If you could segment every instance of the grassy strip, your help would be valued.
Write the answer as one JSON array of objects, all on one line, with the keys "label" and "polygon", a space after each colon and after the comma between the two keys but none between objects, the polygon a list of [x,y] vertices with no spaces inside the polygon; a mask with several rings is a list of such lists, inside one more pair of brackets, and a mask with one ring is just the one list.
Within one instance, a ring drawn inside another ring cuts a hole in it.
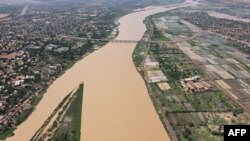
[{"label": "grassy strip", "polygon": [[[71,104],[67,110],[64,116],[63,121],[60,121],[63,123],[59,129],[56,132],[53,138],[53,140],[58,141],[64,140],[65,141],[80,141],[81,129],[81,122],[82,108],[83,90],[83,84],[81,84],[74,95],[76,96]],[[68,120],[69,119],[71,120]]]},{"label": "grassy strip", "polygon": [[62,107],[69,97],[70,97],[71,93],[69,93],[60,103],[57,107],[44,123],[34,135],[31,139],[31,141],[35,141],[36,140],[36,136],[40,134],[40,133],[43,129],[44,128],[48,125],[46,124],[49,124],[50,121],[60,108],[62,108]]}]

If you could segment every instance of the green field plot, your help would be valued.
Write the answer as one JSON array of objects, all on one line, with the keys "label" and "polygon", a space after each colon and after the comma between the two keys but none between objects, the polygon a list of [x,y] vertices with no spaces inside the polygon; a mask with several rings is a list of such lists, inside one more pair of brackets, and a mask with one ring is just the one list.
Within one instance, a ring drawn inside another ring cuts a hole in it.
[{"label": "green field plot", "polygon": [[142,44],[138,44],[135,49],[133,53],[133,61],[135,65],[135,66],[139,67],[142,63],[146,52],[146,46]]},{"label": "green field plot", "polygon": [[239,108],[236,104],[232,102],[229,98],[219,91],[210,91],[212,92],[207,92],[200,94],[199,93],[195,94],[191,94],[187,96],[187,98],[190,103],[196,110],[197,111],[209,111],[213,112],[224,111],[229,111],[238,110]]}]

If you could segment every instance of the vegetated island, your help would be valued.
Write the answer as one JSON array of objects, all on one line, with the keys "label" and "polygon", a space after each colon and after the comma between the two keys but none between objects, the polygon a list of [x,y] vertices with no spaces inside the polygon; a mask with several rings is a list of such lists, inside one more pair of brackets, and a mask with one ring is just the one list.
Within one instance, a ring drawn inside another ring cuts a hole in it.
[{"label": "vegetated island", "polygon": [[81,122],[83,93],[84,85],[82,82],[78,87],[67,95],[50,116],[44,123],[42,126],[36,133],[32,138],[31,141],[51,140],[56,141],[80,141],[81,127]]}]

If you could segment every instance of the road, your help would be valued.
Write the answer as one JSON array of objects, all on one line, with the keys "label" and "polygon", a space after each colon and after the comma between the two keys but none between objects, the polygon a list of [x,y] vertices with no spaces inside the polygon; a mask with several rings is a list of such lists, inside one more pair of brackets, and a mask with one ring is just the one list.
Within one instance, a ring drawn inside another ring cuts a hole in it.
[{"label": "road", "polygon": [[0,21],[9,21],[17,18],[23,16],[27,13],[28,7],[29,6],[24,6],[24,7],[20,13],[18,15],[11,17],[4,18],[0,19]]},{"label": "road", "polygon": [[25,15],[28,9],[28,6],[24,6],[23,10],[22,11],[19,15],[20,16],[21,16]]}]

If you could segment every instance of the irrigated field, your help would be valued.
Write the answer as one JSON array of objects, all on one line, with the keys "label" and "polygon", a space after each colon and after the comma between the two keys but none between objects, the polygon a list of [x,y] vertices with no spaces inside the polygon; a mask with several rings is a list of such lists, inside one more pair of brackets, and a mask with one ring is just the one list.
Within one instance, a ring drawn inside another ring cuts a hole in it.
[{"label": "irrigated field", "polygon": [[[133,57],[137,68],[145,79],[151,95],[152,100],[167,130],[170,132],[174,131],[178,139],[182,141],[191,140],[201,140],[208,141],[212,140],[217,141],[223,140],[223,125],[228,124],[249,124],[250,115],[244,111],[241,107],[226,95],[224,90],[228,91],[234,98],[240,101],[246,106],[250,108],[250,103],[248,97],[250,96],[249,91],[250,82],[248,78],[250,76],[247,71],[245,71],[246,66],[242,64],[236,59],[230,57],[225,53],[218,50],[217,51],[218,45],[211,45],[210,42],[206,42],[202,40],[190,40],[192,41],[177,43],[176,45],[162,44],[153,43],[155,44],[145,45],[141,44],[136,47]],[[165,35],[172,40],[178,40],[181,38],[187,38],[191,31],[185,29],[187,28],[178,17],[164,17],[158,18],[154,17],[156,29],[162,29],[161,32],[156,32],[161,35],[153,36],[156,40],[160,40],[161,36]],[[149,77],[144,73],[153,70],[163,72],[167,79],[154,82],[148,81]],[[188,25],[194,29],[199,30],[192,25]],[[163,88],[162,84],[166,85],[167,89]],[[156,30],[153,28],[148,28],[149,30]],[[154,64],[154,68],[148,64]],[[180,28],[177,31],[176,27]]]}]

